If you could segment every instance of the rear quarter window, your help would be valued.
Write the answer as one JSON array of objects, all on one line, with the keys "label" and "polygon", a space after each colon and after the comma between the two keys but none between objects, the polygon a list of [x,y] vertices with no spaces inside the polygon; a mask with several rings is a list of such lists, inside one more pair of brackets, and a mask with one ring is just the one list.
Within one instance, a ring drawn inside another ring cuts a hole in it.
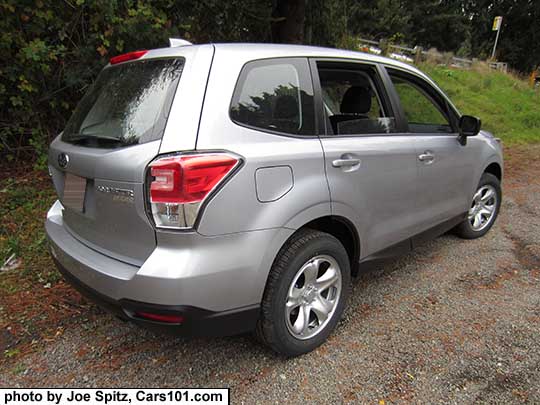
[{"label": "rear quarter window", "polygon": [[130,62],[108,67],[101,72],[93,85],[77,106],[65,129],[62,137],[63,141],[98,147],[119,147],[148,142],[161,138],[177,84],[183,70],[184,60],[180,58],[168,59],[152,59]]},{"label": "rear quarter window", "polygon": [[300,58],[282,58],[280,59],[260,60],[247,63],[242,69],[234,92],[230,108],[231,119],[238,124],[267,131],[295,135],[315,135],[313,93],[307,60]]}]

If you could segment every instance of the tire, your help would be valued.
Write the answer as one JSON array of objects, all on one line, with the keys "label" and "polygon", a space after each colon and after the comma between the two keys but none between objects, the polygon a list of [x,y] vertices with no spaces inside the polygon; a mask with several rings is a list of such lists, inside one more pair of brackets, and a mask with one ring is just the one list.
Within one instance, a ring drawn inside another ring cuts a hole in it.
[{"label": "tire", "polygon": [[[467,239],[473,239],[478,238],[486,234],[492,227],[499,213],[502,196],[502,193],[499,179],[495,176],[489,173],[484,173],[481,178],[478,186],[474,194],[472,203],[466,219],[456,227],[456,234],[462,238]],[[487,212],[491,209],[493,210],[488,219]],[[490,198],[488,192],[492,194]]]},{"label": "tire", "polygon": [[257,337],[265,344],[275,351],[288,357],[296,356],[310,352],[323,343],[335,328],[345,308],[350,289],[350,265],[347,253],[342,244],[334,236],[315,230],[306,229],[298,231],[282,248],[275,259],[269,274],[261,306],[261,314],[256,331]]}]

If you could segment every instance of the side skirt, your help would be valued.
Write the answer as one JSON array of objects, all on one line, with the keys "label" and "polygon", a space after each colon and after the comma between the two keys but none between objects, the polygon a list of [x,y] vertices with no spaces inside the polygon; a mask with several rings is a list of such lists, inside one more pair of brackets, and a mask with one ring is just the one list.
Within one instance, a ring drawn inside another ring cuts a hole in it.
[{"label": "side skirt", "polygon": [[368,263],[371,264],[390,258],[406,254],[423,243],[436,238],[452,229],[460,223],[467,217],[467,213],[464,213],[441,223],[429,229],[391,246],[366,257],[360,260],[359,265],[360,268],[365,268]]}]

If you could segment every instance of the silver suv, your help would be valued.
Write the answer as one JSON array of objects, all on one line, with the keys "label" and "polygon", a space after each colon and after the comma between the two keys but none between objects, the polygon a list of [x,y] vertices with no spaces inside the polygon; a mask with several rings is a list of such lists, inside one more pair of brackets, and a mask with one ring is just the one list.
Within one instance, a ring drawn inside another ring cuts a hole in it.
[{"label": "silver suv", "polygon": [[288,357],[305,353],[322,344],[336,326],[346,305],[351,279],[363,262],[406,251],[424,240],[453,229],[464,238],[482,237],[495,222],[501,202],[502,154],[498,139],[480,129],[480,120],[459,113],[442,91],[421,71],[397,61],[361,53],[315,47],[259,44],[224,44],[184,45],[162,49],[134,52],[112,58],[78,106],[64,130],[50,145],[49,168],[59,199],[48,212],[46,226],[52,256],[66,279],[86,294],[121,317],[146,326],[191,335],[228,335],[254,330],[263,342]]}]

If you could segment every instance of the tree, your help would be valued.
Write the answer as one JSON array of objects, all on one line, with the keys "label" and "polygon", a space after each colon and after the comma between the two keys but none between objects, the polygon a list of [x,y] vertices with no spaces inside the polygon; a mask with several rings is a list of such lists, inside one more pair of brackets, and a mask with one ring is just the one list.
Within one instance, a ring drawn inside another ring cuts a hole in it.
[{"label": "tree", "polygon": [[410,11],[407,7],[407,3],[402,0],[367,0],[365,1],[355,1],[351,4],[349,18],[349,28],[353,34],[362,34],[375,39],[387,39],[399,33],[408,40],[411,29],[410,22]]},{"label": "tree", "polygon": [[309,0],[306,12],[305,35],[305,42],[308,44],[324,46],[339,46],[343,38],[348,33],[349,11],[350,13],[351,0]]},{"label": "tree", "polygon": [[456,52],[466,40],[469,36],[470,25],[469,20],[463,11],[462,2],[453,0],[436,0],[416,1],[408,0],[406,5],[407,11],[410,16],[409,22],[411,31],[409,37],[413,44],[418,44],[428,48],[434,47],[441,51],[449,51]]},{"label": "tree", "polygon": [[465,12],[470,16],[471,31],[473,40],[472,45],[473,54],[484,57],[490,56],[496,34],[492,29],[493,20],[495,16],[503,16],[500,38],[497,50],[497,59],[509,63],[513,68],[525,73],[529,72],[540,63],[540,2],[535,0],[477,0],[466,2]]},{"label": "tree", "polygon": [[300,44],[304,43],[304,25],[306,13],[306,0],[276,0],[272,14],[273,19],[272,26],[272,41],[279,43],[287,43]]}]

